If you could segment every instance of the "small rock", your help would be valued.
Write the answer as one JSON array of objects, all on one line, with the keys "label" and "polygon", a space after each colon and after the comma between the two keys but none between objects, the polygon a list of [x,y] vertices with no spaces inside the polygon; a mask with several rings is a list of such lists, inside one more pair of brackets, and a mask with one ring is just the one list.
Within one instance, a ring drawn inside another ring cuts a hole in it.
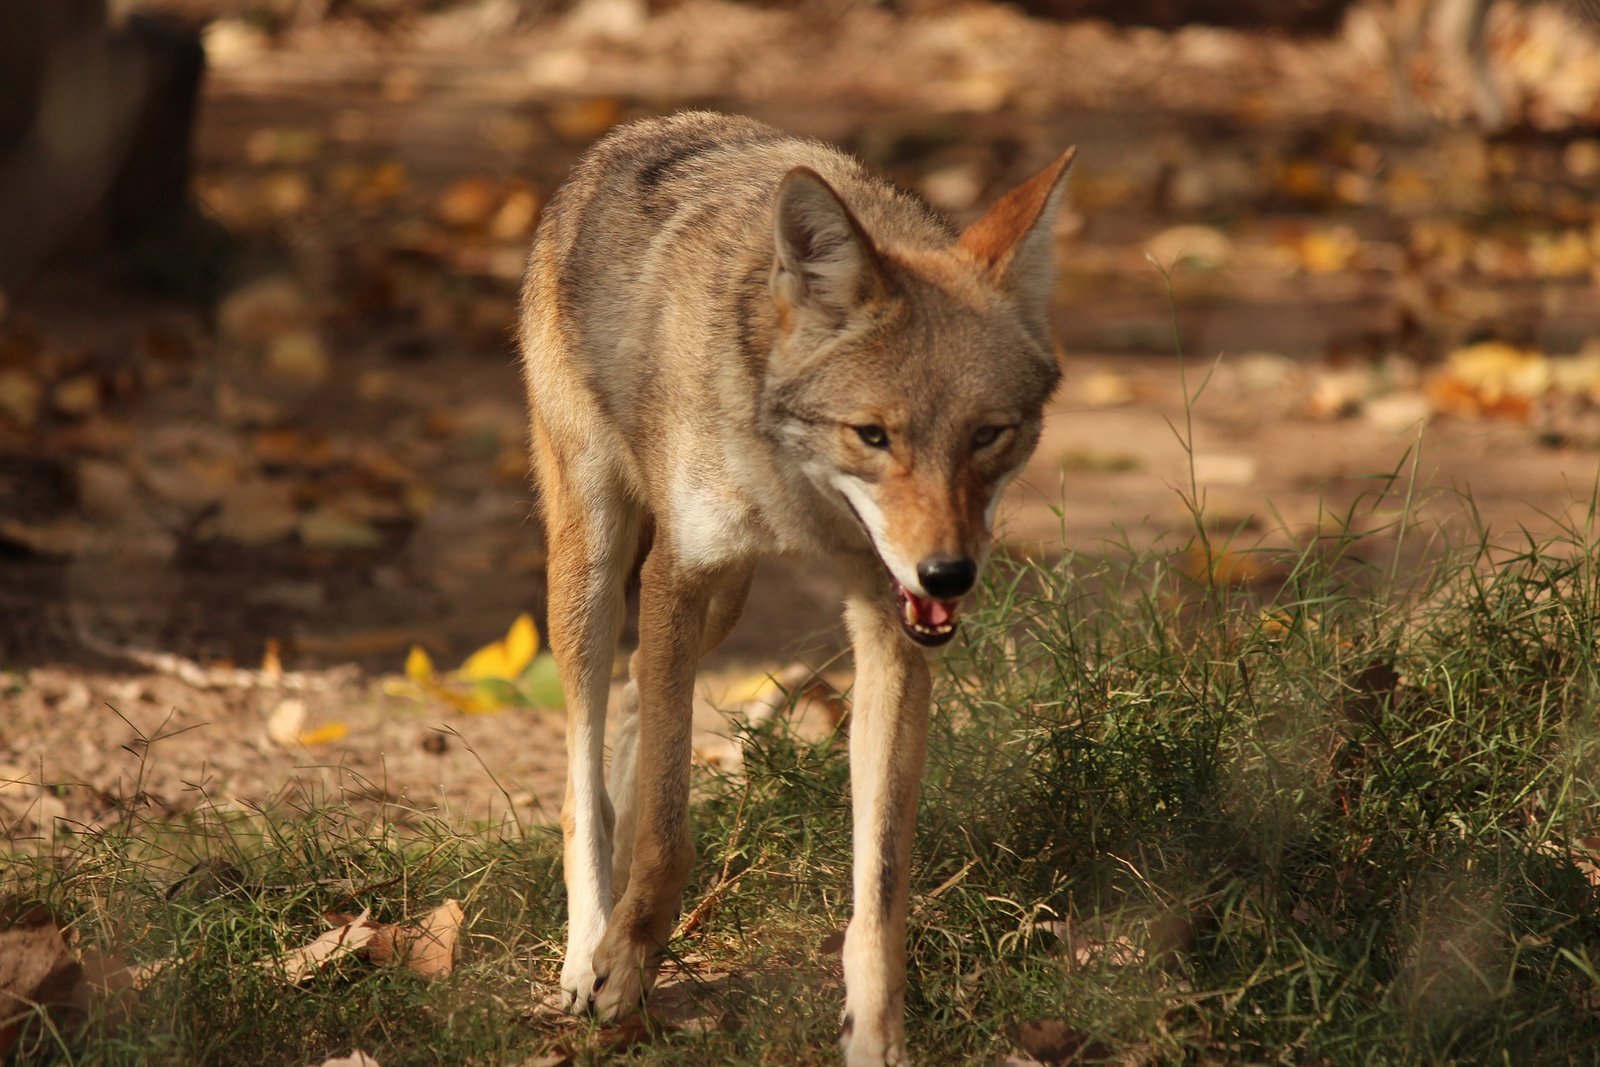
[{"label": "small rock", "polygon": [[203,35],[206,63],[217,70],[242,66],[269,50],[270,41],[263,31],[241,19],[220,19],[210,23],[206,28]]},{"label": "small rock", "polygon": [[1249,486],[1256,481],[1259,463],[1256,457],[1246,455],[1198,454],[1193,457],[1194,478],[1197,482],[1204,485],[1231,486]]},{"label": "small rock", "polygon": [[199,532],[204,536],[247,545],[264,545],[281,541],[293,533],[300,518],[295,504],[293,487],[289,482],[261,480],[234,486],[222,495],[220,509],[200,526]]},{"label": "small rock", "polygon": [[292,330],[303,329],[310,318],[309,300],[298,282],[290,276],[279,274],[258,279],[231,292],[223,301],[218,311],[218,329],[223,336],[232,340],[264,345],[275,337]]},{"label": "small rock", "polygon": [[310,386],[318,385],[325,381],[331,369],[331,362],[325,347],[314,331],[296,328],[277,336],[268,345],[265,362],[268,371],[279,378]]},{"label": "small rock", "polygon": [[1088,376],[1071,391],[1073,399],[1083,406],[1100,409],[1126,405],[1136,399],[1136,390],[1127,376],[1107,371],[1096,371]]},{"label": "small rock", "polygon": [[1326,370],[1317,373],[1306,405],[1307,414],[1316,419],[1328,420],[1346,417],[1359,411],[1373,390],[1373,374],[1365,366],[1350,369]]},{"label": "small rock", "polygon": [[940,169],[925,176],[921,183],[923,193],[931,203],[944,210],[954,212],[964,211],[972,206],[983,192],[984,184],[983,174],[979,167],[971,163],[962,163]]},{"label": "small rock", "polygon": [[1394,434],[1416,429],[1417,424],[1427,422],[1432,413],[1432,406],[1427,396],[1419,392],[1391,393],[1366,402],[1362,414],[1366,419],[1381,429]]},{"label": "small rock", "polygon": [[1216,228],[1198,225],[1185,225],[1170,228],[1156,235],[1147,244],[1147,253],[1164,268],[1175,267],[1181,262],[1187,266],[1202,270],[1216,270],[1226,266],[1233,255],[1233,243],[1228,236]]},{"label": "small rock", "polygon": [[287,698],[280,701],[269,715],[266,726],[267,737],[274,743],[282,747],[289,747],[297,744],[307,713],[305,702],[297,698]]}]

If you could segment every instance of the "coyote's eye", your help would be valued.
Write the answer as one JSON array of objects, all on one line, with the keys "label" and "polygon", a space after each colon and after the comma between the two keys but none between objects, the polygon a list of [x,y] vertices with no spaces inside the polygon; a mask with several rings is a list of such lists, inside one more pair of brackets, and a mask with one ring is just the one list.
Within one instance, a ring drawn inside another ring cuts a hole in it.
[{"label": "coyote's eye", "polygon": [[855,427],[857,433],[863,443],[874,449],[887,449],[889,445],[889,436],[887,432],[882,426],[874,425],[867,425]]},{"label": "coyote's eye", "polygon": [[990,425],[977,427],[972,436],[972,445],[975,450],[980,450],[994,444],[1007,427]]}]

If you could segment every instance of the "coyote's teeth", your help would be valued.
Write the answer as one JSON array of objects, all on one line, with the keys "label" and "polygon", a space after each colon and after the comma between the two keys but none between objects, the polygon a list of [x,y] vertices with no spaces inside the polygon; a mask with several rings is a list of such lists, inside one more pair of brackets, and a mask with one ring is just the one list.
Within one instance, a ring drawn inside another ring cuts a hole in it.
[{"label": "coyote's teeth", "polygon": [[903,603],[903,615],[906,625],[917,626],[917,615],[914,603],[909,597]]}]

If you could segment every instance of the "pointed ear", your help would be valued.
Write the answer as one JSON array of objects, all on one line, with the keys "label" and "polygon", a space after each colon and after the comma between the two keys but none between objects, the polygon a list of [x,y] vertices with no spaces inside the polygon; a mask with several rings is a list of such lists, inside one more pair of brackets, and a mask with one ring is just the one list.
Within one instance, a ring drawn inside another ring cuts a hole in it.
[{"label": "pointed ear", "polygon": [[1036,307],[1047,301],[1053,265],[1051,231],[1055,213],[1076,148],[1072,147],[1031,179],[1007,193],[962,234],[957,245],[982,267],[997,285]]},{"label": "pointed ear", "polygon": [[832,187],[814,170],[797,166],[786,175],[778,190],[775,208],[775,260],[770,284],[780,309],[780,322],[792,314],[821,317],[830,325],[839,325],[853,310],[887,293],[887,280],[872,241]]}]

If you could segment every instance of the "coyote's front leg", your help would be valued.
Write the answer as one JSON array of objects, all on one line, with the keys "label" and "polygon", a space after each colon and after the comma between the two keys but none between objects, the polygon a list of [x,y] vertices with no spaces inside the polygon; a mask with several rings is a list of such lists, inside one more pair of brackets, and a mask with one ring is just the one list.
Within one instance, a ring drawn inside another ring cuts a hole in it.
[{"label": "coyote's front leg", "polygon": [[567,737],[568,775],[561,817],[564,843],[564,877],[568,900],[568,933],[560,980],[563,1007],[574,1014],[588,1011],[595,983],[591,962],[612,908],[611,866],[613,813],[604,788],[603,747],[610,676],[624,606],[626,573],[637,543],[638,518],[621,492],[605,492],[602,480],[589,477],[587,497],[576,492],[585,479],[567,477],[567,471],[584,472],[582,460],[561,461],[539,422],[535,421],[535,459],[541,472],[549,549],[549,637],[559,666],[568,704]]},{"label": "coyote's front leg", "polygon": [[[695,667],[706,644],[718,640],[731,624],[711,609],[713,600],[730,585],[741,594],[747,575],[690,575],[677,566],[668,546],[658,542],[646,562],[641,576],[639,646],[632,660],[638,699],[637,739],[630,747],[634,791],[628,821],[633,825],[633,853],[625,889],[594,955],[595,1009],[601,1019],[611,1021],[634,1011],[652,985],[679,911],[682,891],[690,873],[694,855],[688,818],[692,730],[692,690]],[[618,788],[625,790],[629,767],[614,767]]]},{"label": "coyote's front leg", "polygon": [[856,681],[850,729],[850,763],[853,821],[853,911],[843,949],[846,1002],[840,1039],[848,1067],[905,1063],[903,1014],[909,867],[921,777],[925,760],[930,688],[929,669],[923,652],[905,639],[891,610],[893,602],[882,590],[852,597],[846,611],[856,662]]}]

